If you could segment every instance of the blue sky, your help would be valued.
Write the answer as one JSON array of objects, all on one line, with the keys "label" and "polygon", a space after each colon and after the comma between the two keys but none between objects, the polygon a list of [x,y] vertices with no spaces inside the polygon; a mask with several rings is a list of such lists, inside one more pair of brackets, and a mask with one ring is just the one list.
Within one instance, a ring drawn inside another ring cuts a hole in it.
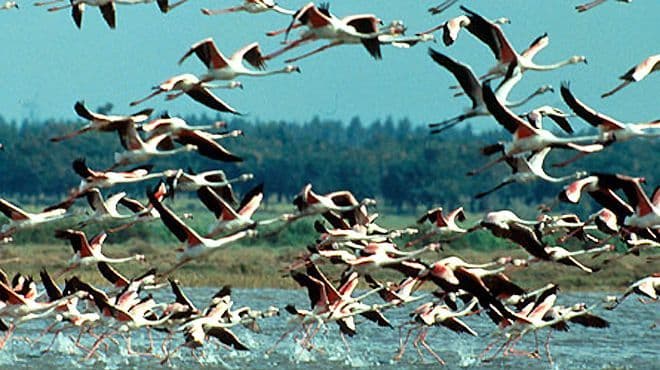
[{"label": "blue sky", "polygon": [[[180,66],[176,63],[193,42],[212,36],[222,52],[229,54],[247,43],[259,41],[265,53],[278,49],[281,38],[266,38],[264,31],[285,27],[291,18],[273,13],[252,15],[241,13],[207,17],[199,12],[202,7],[217,8],[238,5],[237,1],[192,0],[166,15],[161,14],[154,3],[135,6],[117,6],[117,29],[113,31],[106,26],[97,8],[87,7],[81,31],[75,27],[68,10],[52,13],[20,0],[21,10],[0,12],[0,41],[4,47],[0,71],[3,93],[1,114],[5,119],[42,118],[74,118],[73,103],[84,98],[92,108],[110,101],[115,105],[114,113],[135,112],[127,103],[148,94],[150,87],[178,73],[202,74],[206,69],[193,57]],[[357,115],[367,122],[391,116],[395,119],[408,117],[416,124],[424,124],[459,114],[470,104],[466,98],[452,98],[448,86],[455,82],[450,74],[433,63],[427,55],[428,45],[472,65],[477,73],[484,73],[495,62],[489,50],[469,34],[463,32],[454,46],[446,48],[440,43],[427,43],[407,50],[385,47],[382,61],[373,61],[360,45],[342,46],[297,62],[303,73],[262,78],[241,78],[246,89],[233,91],[218,90],[217,94],[252,119],[305,121],[314,117],[348,119]],[[562,80],[570,80],[575,94],[590,105],[624,121],[635,122],[659,118],[660,72],[604,101],[598,95],[619,83],[617,77],[646,57],[660,52],[658,45],[660,1],[642,1],[625,4],[611,1],[580,15],[572,8],[582,0],[503,0],[460,1],[488,18],[508,16],[513,23],[505,26],[505,33],[520,51],[536,37],[548,31],[551,44],[536,57],[537,63],[552,63],[575,54],[586,55],[590,64],[567,67],[553,72],[529,72],[511,94],[512,100],[523,96],[541,84],[549,83],[558,88]],[[431,16],[426,9],[440,1],[406,1],[402,0],[348,1],[331,2],[331,11],[339,17],[359,13],[374,13],[385,21],[402,18],[411,33],[428,28],[461,13],[457,5],[439,16]],[[139,108],[151,107],[177,114],[213,112],[185,97],[170,102],[157,98]],[[543,103],[564,107],[557,93],[545,96],[520,110],[527,110]],[[282,67],[284,59],[312,49],[312,45],[290,52],[268,63],[271,68]],[[492,118],[473,119],[474,127],[494,127]],[[299,0],[282,0],[280,5],[295,9],[307,2]]]}]

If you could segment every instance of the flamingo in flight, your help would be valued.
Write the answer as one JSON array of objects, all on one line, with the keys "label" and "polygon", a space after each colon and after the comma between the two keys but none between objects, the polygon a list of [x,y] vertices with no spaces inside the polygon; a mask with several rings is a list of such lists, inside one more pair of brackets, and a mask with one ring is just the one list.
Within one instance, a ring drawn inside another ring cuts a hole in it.
[{"label": "flamingo in flight", "polygon": [[547,34],[536,39],[526,51],[526,53],[520,54],[513,47],[502,30],[497,24],[462,6],[460,9],[467,13],[471,23],[465,28],[471,33],[488,45],[498,61],[497,65],[489,70],[481,79],[490,79],[505,75],[508,67],[510,63],[516,59],[523,72],[527,70],[544,71],[548,71],[557,69],[567,65],[582,63],[587,63],[586,57],[582,56],[573,56],[567,59],[553,64],[545,65],[541,65],[532,61],[533,57],[548,44],[549,40]]},{"label": "flamingo in flight", "polygon": [[124,184],[144,181],[155,178],[161,177],[163,173],[150,173],[153,165],[145,165],[121,172],[93,170],[87,166],[85,158],[77,158],[72,163],[72,167],[75,173],[81,177],[82,179],[77,190],[74,191],[73,198],[88,191],[93,188],[107,188],[112,187],[118,184]]},{"label": "flamingo in flight", "polygon": [[658,301],[658,297],[660,296],[660,273],[653,273],[653,274],[638,280],[628,286],[620,298],[615,297],[613,298],[614,304],[605,308],[612,310],[615,308],[625,300],[625,299],[632,294],[640,295],[648,298],[654,301]]},{"label": "flamingo in flight", "polygon": [[543,168],[543,163],[547,155],[552,148],[547,147],[533,153],[528,156],[521,155],[512,157],[506,157],[505,161],[512,171],[512,174],[505,177],[498,185],[491,189],[477,194],[475,198],[479,199],[505,186],[515,183],[528,183],[540,179],[547,182],[558,183],[581,178],[587,176],[587,171],[579,171],[573,174],[560,177],[553,177],[547,174]]},{"label": "flamingo in flight", "polygon": [[134,214],[120,214],[117,208],[122,198],[128,195],[124,192],[117,193],[104,200],[103,196],[98,188],[93,188],[85,192],[86,199],[93,212],[89,214],[82,220],[78,223],[78,227],[84,227],[95,222],[101,224],[111,221],[119,221],[134,218]]},{"label": "flamingo in flight", "polygon": [[[425,31],[418,33],[418,35],[432,33],[440,29],[444,30],[443,31],[442,39],[445,46],[450,46],[455,43],[457,39],[461,29],[467,27],[470,23],[470,18],[464,15],[462,15],[451,19],[437,26]],[[502,17],[497,19],[493,20],[493,23],[498,24],[509,24],[511,23],[509,18]]]},{"label": "flamingo in flight", "polygon": [[237,203],[231,184],[238,182],[245,182],[253,179],[254,175],[250,173],[243,174],[235,178],[228,178],[222,170],[205,171],[197,174],[190,169],[186,172],[180,169],[175,171],[172,170],[164,171],[165,180],[172,193],[177,190],[184,191],[198,191],[204,187],[209,187],[220,196],[228,203],[233,204]]},{"label": "flamingo in flight", "polygon": [[[472,102],[472,107],[464,113],[453,118],[442,121],[443,122],[429,124],[429,127],[443,126],[430,132],[436,134],[453,127],[464,120],[479,116],[491,115],[484,102],[481,84],[472,70],[468,65],[461,63],[450,58],[441,53],[429,48],[429,54],[434,61],[448,70],[455,76],[461,86]],[[515,62],[509,66],[509,70],[505,79],[495,90],[495,94],[500,101],[504,101],[506,106],[511,108],[521,106],[536,96],[541,95],[545,93],[554,91],[551,85],[546,85],[542,86],[533,93],[524,99],[512,102],[506,100],[511,90],[522,78],[522,72],[516,68]]]},{"label": "flamingo in flight", "polygon": [[587,141],[594,141],[599,139],[598,135],[562,138],[556,136],[548,130],[538,128],[521,118],[504,105],[497,97],[491,88],[489,82],[485,82],[482,91],[484,102],[486,106],[498,123],[513,135],[513,141],[505,143],[499,143],[482,148],[482,154],[489,155],[500,152],[504,155],[478,169],[470,172],[473,174],[480,172],[507,157],[530,151],[537,151],[547,147],[557,148],[570,149],[586,153],[590,153],[602,150],[605,146],[601,144],[580,145],[576,142]]},{"label": "flamingo in flight", "polygon": [[77,27],[80,29],[82,25],[82,17],[85,9],[85,5],[94,6],[99,8],[104,19],[111,29],[115,29],[116,27],[115,0],[71,0],[69,4],[49,8],[48,11],[51,12],[62,10],[68,8],[72,8],[72,16]]},{"label": "flamingo in flight", "polygon": [[62,136],[50,138],[50,141],[57,142],[75,137],[89,131],[112,132],[117,130],[123,122],[129,121],[135,123],[140,123],[148,120],[154,109],[146,109],[128,116],[116,115],[108,115],[90,111],[85,105],[83,101],[79,101],[74,104],[74,109],[78,116],[91,122],[77,130]]},{"label": "flamingo in flight", "polygon": [[427,9],[430,14],[435,15],[439,14],[443,12],[455,4],[459,0],[446,0],[444,1],[438,5]]},{"label": "flamingo in flight", "polygon": [[218,239],[214,239],[200,236],[197,232],[188,226],[172,211],[162,204],[160,200],[155,195],[155,191],[146,191],[150,202],[160,215],[160,218],[164,224],[179,240],[186,244],[178,250],[177,258],[178,262],[171,270],[163,275],[167,275],[189,261],[200,258],[210,253],[221,249],[234,242],[247,237],[253,237],[258,233],[254,230],[250,229],[240,231]]},{"label": "flamingo in flight", "polygon": [[[594,0],[584,4],[578,5],[575,8],[579,13],[587,11],[596,6],[600,5],[606,1],[607,0]],[[631,0],[616,0],[616,1],[624,3],[630,3],[633,1]]]},{"label": "flamingo in flight", "polygon": [[188,143],[181,147],[175,149],[169,135],[165,134],[152,137],[147,140],[143,140],[138,133],[135,124],[131,122],[125,122],[118,130],[121,145],[125,150],[122,152],[115,152],[114,157],[115,162],[110,169],[125,165],[139,163],[149,160],[154,157],[162,157],[171,156],[181,152],[188,152],[200,149],[196,145]]},{"label": "flamingo in flight", "polygon": [[189,97],[207,107],[221,112],[225,112],[235,114],[239,114],[239,112],[211,92],[211,89],[226,89],[243,88],[243,85],[237,81],[232,81],[226,84],[212,84],[200,81],[200,79],[191,74],[181,74],[173,77],[152,88],[153,92],[145,97],[131,102],[129,106],[135,106],[160,94],[167,93],[166,100],[172,100],[184,94],[188,95]]},{"label": "flamingo in flight", "polygon": [[656,54],[648,57],[625,73],[619,78],[625,81],[613,89],[601,95],[602,98],[610,96],[632,83],[641,81],[651,73],[660,70],[660,54]]},{"label": "flamingo in flight", "polygon": [[231,232],[247,228],[257,224],[252,218],[254,214],[260,205],[263,199],[263,184],[259,184],[245,194],[237,210],[234,210],[225,200],[209,187],[203,187],[199,189],[197,193],[200,199],[205,206],[215,214],[216,220],[215,224],[209,227],[208,237],[214,237],[222,233]]},{"label": "flamingo in flight", "polygon": [[[207,38],[196,43],[190,48],[178,62],[180,64],[194,53],[205,64],[208,69],[207,73],[201,76],[201,82],[203,83],[215,80],[229,80],[242,75],[260,77],[276,74],[300,72],[300,67],[289,65],[277,70],[264,71],[266,59],[263,57],[258,43],[255,42],[247,45],[237,51],[229,58],[225,57],[217,48],[212,38]],[[245,68],[244,61],[246,61],[258,70]]]},{"label": "flamingo in flight", "polygon": [[415,326],[408,331],[406,337],[402,342],[399,351],[394,357],[395,362],[400,360],[404,353],[410,334],[417,329],[418,333],[413,342],[413,346],[417,347],[421,344],[436,360],[441,365],[446,365],[446,363],[430,346],[426,341],[429,329],[433,326],[443,326],[459,334],[464,333],[477,337],[479,335],[472,329],[458,318],[474,314],[474,308],[478,302],[474,297],[459,311],[454,311],[445,304],[439,304],[432,302],[425,303],[417,308],[411,313]]},{"label": "flamingo in flight", "polygon": [[291,16],[295,14],[294,11],[282,8],[274,0],[244,0],[243,5],[222,9],[215,9],[202,8],[201,12],[206,15],[216,15],[243,11],[249,13],[253,14],[273,11],[282,14]]},{"label": "flamingo in flight", "polygon": [[659,136],[660,133],[646,131],[652,129],[660,129],[660,120],[638,124],[630,124],[624,123],[596,111],[585,104],[574,96],[571,91],[568,83],[562,83],[560,91],[563,99],[570,108],[581,118],[591,125],[597,128],[603,137],[603,141],[611,140],[618,141],[626,141],[638,137],[652,137]]},{"label": "flamingo in flight", "polygon": [[24,210],[4,199],[0,198],[0,211],[9,219],[8,223],[2,225],[0,229],[0,239],[5,240],[9,238],[15,233],[21,230],[37,227],[47,223],[54,222],[71,216],[71,214],[67,214],[67,210],[74,203],[66,201],[55,206],[48,207],[43,211],[39,213],[32,213]]},{"label": "flamingo in flight", "polygon": [[[267,36],[274,36],[284,31],[288,37],[289,31],[296,27],[307,26],[307,30],[303,31],[300,38],[289,43],[283,48],[264,57],[264,59],[268,60],[278,56],[287,51],[313,41],[321,39],[326,39],[332,42],[317,49],[297,57],[284,61],[289,63],[312,55],[327,49],[344,44],[362,44],[373,58],[378,59],[382,57],[378,36],[392,33],[392,27],[379,28],[381,21],[373,14],[353,15],[340,19],[330,13],[328,5],[317,7],[311,2],[298,10],[289,26],[284,30],[268,32]],[[394,32],[401,33],[402,25],[398,22],[393,22]]]},{"label": "flamingo in flight", "polygon": [[118,263],[123,263],[133,261],[143,262],[145,259],[144,255],[138,254],[132,256],[121,258],[113,258],[107,257],[101,253],[102,246],[107,236],[106,232],[102,232],[89,239],[87,237],[83,231],[69,229],[64,230],[56,230],[55,237],[59,239],[68,240],[70,243],[74,252],[74,256],[70,260],[67,268],[57,275],[62,274],[82,266],[87,266],[101,262],[113,264]]}]

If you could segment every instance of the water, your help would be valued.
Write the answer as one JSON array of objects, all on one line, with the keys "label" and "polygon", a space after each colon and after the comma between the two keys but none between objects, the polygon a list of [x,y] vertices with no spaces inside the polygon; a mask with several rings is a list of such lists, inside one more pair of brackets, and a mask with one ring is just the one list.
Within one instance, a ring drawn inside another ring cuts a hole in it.
[{"label": "water", "polygon": [[[468,317],[463,320],[480,334],[477,338],[465,335],[458,335],[442,327],[431,328],[426,341],[447,363],[449,368],[497,369],[522,368],[566,369],[660,369],[660,329],[650,329],[651,324],[660,319],[660,304],[644,305],[631,297],[614,311],[600,309],[596,312],[612,323],[609,329],[592,329],[573,324],[568,332],[553,332],[551,347],[554,363],[552,367],[546,359],[539,360],[522,357],[499,357],[487,364],[477,359],[490,340],[494,327],[487,318],[478,316]],[[387,310],[386,314],[396,329],[380,328],[359,318],[357,335],[343,342],[335,323],[321,330],[314,340],[315,350],[309,351],[303,349],[291,338],[301,336],[299,329],[282,342],[271,355],[265,353],[287,328],[290,317],[285,311],[279,316],[260,321],[261,333],[254,333],[242,327],[232,329],[251,349],[248,353],[229,350],[212,342],[197,351],[199,364],[186,347],[171,358],[170,366],[183,368],[203,366],[213,368],[241,369],[245,368],[266,369],[352,368],[415,369],[436,366],[437,362],[425,351],[422,359],[410,344],[399,363],[391,360],[399,347],[399,325],[406,322],[413,306]],[[109,347],[90,360],[83,361],[85,353],[72,344],[78,330],[70,330],[57,338],[50,352],[41,354],[53,337],[48,334],[37,344],[28,344],[22,337],[37,338],[46,325],[44,321],[26,323],[18,328],[12,340],[0,353],[0,367],[29,368],[64,367],[150,368],[160,368],[160,359],[129,355],[123,337],[115,337],[120,345],[108,342]],[[236,290],[232,295],[236,308],[245,305],[260,309],[292,303],[301,308],[308,308],[308,300],[304,291],[265,289]],[[570,304],[583,301],[589,303],[597,302],[604,294],[561,294],[559,303]],[[214,291],[206,288],[194,288],[185,290],[198,307],[204,307]],[[132,334],[132,346],[134,350],[145,350],[149,343],[144,330]],[[534,336],[530,332],[516,348],[523,350],[534,350]],[[163,334],[154,333],[155,353],[160,355]],[[167,291],[154,294],[159,302],[172,299]],[[183,342],[182,334],[176,333],[171,349]],[[539,332],[542,353],[547,331]],[[86,335],[83,343],[88,347],[94,340]]]}]

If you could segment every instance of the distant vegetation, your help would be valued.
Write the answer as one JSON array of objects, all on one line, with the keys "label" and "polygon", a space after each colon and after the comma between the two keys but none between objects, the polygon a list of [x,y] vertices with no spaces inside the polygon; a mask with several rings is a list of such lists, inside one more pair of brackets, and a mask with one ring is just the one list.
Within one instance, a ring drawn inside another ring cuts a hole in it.
[{"label": "distant vegetation", "polygon": [[[510,208],[529,216],[538,204],[551,202],[562,185],[538,182],[530,185],[512,185],[481,200],[473,200],[473,195],[492,186],[508,173],[508,167],[502,164],[476,177],[466,177],[466,172],[485,163],[488,159],[479,153],[480,146],[508,139],[505,131],[474,133],[469,126],[452,130],[440,136],[430,136],[426,127],[406,120],[395,122],[390,119],[365,124],[357,117],[347,123],[316,118],[301,125],[282,122],[258,122],[236,119],[230,120],[230,129],[243,129],[245,137],[224,140],[223,145],[246,160],[238,165],[216,162],[191,154],[153,161],[157,170],[169,168],[191,168],[198,171],[219,168],[224,169],[231,177],[247,171],[254,173],[256,178],[254,183],[264,181],[269,202],[286,203],[308,182],[320,193],[349,188],[359,197],[375,197],[395,213],[420,213],[422,209],[440,205],[448,208],[462,205],[470,212],[481,212],[488,209]],[[62,143],[50,143],[47,138],[66,132],[81,124],[76,121],[7,122],[0,117],[0,142],[5,144],[6,150],[0,153],[0,194],[4,197],[38,204],[63,198],[68,189],[78,184],[79,179],[71,169],[71,162],[78,157],[86,157],[91,168],[107,168],[112,162],[114,152],[120,150],[118,138],[113,134],[87,134]],[[552,152],[545,168],[550,174],[563,175],[581,169],[623,173],[646,177],[650,187],[659,183],[660,140],[637,140],[625,143],[618,143],[603,152],[588,156],[566,168],[552,168],[550,164],[571,157],[572,153]],[[185,117],[190,124],[206,124],[221,118],[204,116]],[[141,186],[128,188],[130,193],[143,197],[145,189]],[[579,208],[585,212],[592,211],[588,206]],[[112,109],[112,105],[101,107],[106,110]],[[578,207],[568,207],[577,212]]]}]

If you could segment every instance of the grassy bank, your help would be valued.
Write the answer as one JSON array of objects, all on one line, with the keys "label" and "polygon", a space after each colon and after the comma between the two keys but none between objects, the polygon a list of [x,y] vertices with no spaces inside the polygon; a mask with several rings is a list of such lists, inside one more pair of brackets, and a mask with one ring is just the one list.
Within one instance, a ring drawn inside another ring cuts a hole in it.
[{"label": "grassy bank", "polygon": [[[274,248],[263,245],[235,247],[213,253],[204,260],[190,263],[174,274],[186,286],[219,286],[227,283],[235,287],[256,288],[262,287],[281,288],[294,288],[294,282],[281,271],[297,256],[304,251],[304,245]],[[645,263],[645,258],[628,256],[604,266],[602,270],[590,275],[570,267],[549,263],[538,263],[521,270],[512,270],[509,274],[513,281],[527,288],[535,288],[550,282],[558,283],[564,290],[587,290],[610,291],[622,289],[634,279],[655,272],[656,264]],[[63,268],[70,257],[70,247],[63,243],[49,245],[40,245],[4,246],[1,250],[1,267],[11,275],[18,271],[36,276],[43,266],[53,273]],[[106,245],[106,255],[118,257],[138,253],[147,255],[147,263],[142,265],[135,263],[116,265],[117,269],[128,276],[140,273],[152,266],[166,269],[174,260],[176,243],[168,244],[150,244],[140,241]],[[421,257],[428,262],[449,255],[459,255],[467,261],[481,263],[503,256],[525,257],[525,252],[518,248],[497,250],[489,252],[463,248],[459,250],[448,247],[441,254],[430,253]],[[74,272],[84,279],[94,283],[105,283],[93,266]],[[374,274],[383,279],[398,280],[402,277],[398,273],[390,271],[379,271]],[[601,265],[603,258],[591,259],[587,257],[580,260],[589,265]],[[333,276],[338,270],[337,266],[323,265],[323,269]]]}]

